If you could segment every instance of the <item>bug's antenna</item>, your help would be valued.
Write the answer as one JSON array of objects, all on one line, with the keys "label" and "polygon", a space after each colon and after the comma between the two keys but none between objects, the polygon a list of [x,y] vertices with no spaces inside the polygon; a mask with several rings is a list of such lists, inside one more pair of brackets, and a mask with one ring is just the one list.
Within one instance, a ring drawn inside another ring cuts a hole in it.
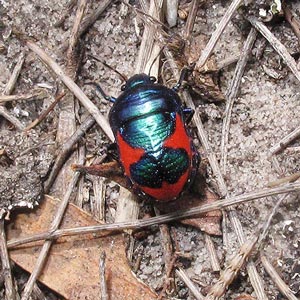
[{"label": "bug's antenna", "polygon": [[87,56],[101,63],[106,67],[115,72],[122,80],[126,82],[128,80],[127,76],[126,76],[115,69],[106,63],[107,62],[102,61],[98,58],[90,54]]},{"label": "bug's antenna", "polygon": [[104,91],[100,85],[94,82],[87,82],[84,84],[89,85],[93,85],[103,97],[106,100],[111,102],[115,102],[116,98],[111,96],[108,96]]}]

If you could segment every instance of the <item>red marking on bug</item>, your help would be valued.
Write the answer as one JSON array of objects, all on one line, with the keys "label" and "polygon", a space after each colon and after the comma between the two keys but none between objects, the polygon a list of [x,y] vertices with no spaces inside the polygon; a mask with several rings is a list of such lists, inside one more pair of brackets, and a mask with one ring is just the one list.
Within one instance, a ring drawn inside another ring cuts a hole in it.
[{"label": "red marking on bug", "polygon": [[[158,188],[152,188],[136,184],[137,187],[145,193],[160,201],[169,201],[174,199],[178,197],[184,188],[185,184],[187,183],[192,166],[191,165],[192,152],[191,145],[191,141],[189,135],[188,135],[183,122],[179,114],[177,114],[176,117],[175,129],[172,135],[170,136],[164,141],[163,146],[168,147],[175,149],[181,148],[186,150],[188,154],[189,160],[189,166],[186,172],[183,174],[181,176],[176,183],[172,184],[163,181],[162,186]],[[125,175],[131,178],[130,173],[130,166],[134,163],[138,162],[145,153],[145,149],[131,147],[123,138],[118,131],[117,138],[117,142],[119,147],[120,159],[125,171]]]},{"label": "red marking on bug", "polygon": [[130,165],[139,161],[142,156],[145,152],[145,150],[140,148],[135,148],[129,145],[123,138],[120,133],[119,131],[117,134],[117,143],[119,148],[120,160],[124,168],[125,174],[126,176],[130,177]]},{"label": "red marking on bug", "polygon": [[186,150],[188,154],[189,158],[191,158],[192,154],[191,144],[191,140],[185,128],[185,126],[180,116],[181,115],[176,114],[176,120],[175,129],[172,135],[167,138],[163,145],[166,147],[170,147],[174,149],[182,148]]},{"label": "red marking on bug", "polygon": [[176,183],[172,184],[170,184],[164,181],[161,187],[159,188],[152,188],[146,187],[144,186],[140,187],[142,191],[156,199],[162,201],[168,201],[173,200],[179,196],[179,195],[182,191],[188,179],[189,171],[188,169],[179,179]]}]

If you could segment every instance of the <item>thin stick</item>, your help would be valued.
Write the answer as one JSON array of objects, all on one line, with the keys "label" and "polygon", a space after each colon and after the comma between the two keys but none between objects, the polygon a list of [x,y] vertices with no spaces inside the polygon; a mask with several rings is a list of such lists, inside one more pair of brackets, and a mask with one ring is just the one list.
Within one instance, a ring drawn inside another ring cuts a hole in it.
[{"label": "thin stick", "polygon": [[5,229],[4,220],[3,217],[0,221],[0,253],[2,265],[2,273],[5,274],[4,279],[5,289],[6,299],[9,300],[15,300],[17,295],[16,292],[10,264],[8,252],[6,244],[6,240]]},{"label": "thin stick", "polygon": [[80,37],[79,27],[84,15],[85,7],[86,9],[87,0],[80,0],[78,6],[74,22],[70,36],[69,42],[69,46],[67,52],[68,63],[72,65],[75,61],[75,49],[77,44]]},{"label": "thin stick", "polygon": [[[21,300],[28,300],[31,294],[34,285],[37,279],[40,275],[42,271],[48,257],[49,252],[53,242],[54,241],[48,240],[44,242],[44,243],[34,268],[27,283],[26,283],[23,294]],[[58,229],[61,223],[67,207],[69,203],[69,200],[75,188],[80,175],[80,172],[75,172],[64,197],[59,206],[56,213],[55,217],[52,222],[49,229],[50,232],[53,232]],[[84,157],[79,157],[79,163],[82,164],[84,163]]]},{"label": "thin stick", "polygon": [[193,0],[191,4],[191,8],[186,22],[183,35],[183,39],[186,40],[190,39],[194,25],[196,18],[198,10],[198,8],[200,4],[200,2],[204,2],[203,1],[195,0]]},{"label": "thin stick", "polygon": [[24,130],[25,131],[27,131],[31,129],[37,125],[45,119],[47,115],[51,112],[58,103],[58,102],[67,94],[63,93],[59,95],[55,98],[55,99],[44,112],[42,112],[40,116],[26,127]]},{"label": "thin stick", "polygon": [[101,299],[102,300],[108,300],[109,298],[108,296],[107,285],[105,277],[105,263],[106,255],[105,251],[103,251],[100,256],[99,268],[100,280]]},{"label": "thin stick", "polygon": [[23,131],[25,127],[24,126],[18,119],[9,113],[9,112],[4,106],[0,105],[0,115],[6,119],[18,129],[18,130]]},{"label": "thin stick", "polygon": [[280,152],[286,148],[286,146],[300,136],[300,126],[299,126],[286,136],[278,142],[273,146],[271,147],[269,151],[271,155],[278,154],[276,153]]},{"label": "thin stick", "polygon": [[176,253],[175,253],[172,258],[168,267],[166,271],[166,279],[162,289],[158,297],[157,296],[157,300],[161,300],[165,298],[165,296],[167,289],[169,286],[170,277],[174,267],[176,261],[178,256],[177,255]]},{"label": "thin stick", "polygon": [[[172,243],[172,239],[170,234],[169,225],[167,224],[161,224],[160,226],[159,224],[160,236],[161,237],[160,240],[162,245],[163,251],[164,260],[165,266],[165,271],[170,269],[173,266],[171,266],[173,254],[174,252]],[[160,216],[160,212],[155,206],[154,209],[156,216]],[[175,273],[171,272],[169,277],[172,276],[174,280],[174,274]]]},{"label": "thin stick", "polygon": [[3,92],[4,95],[10,95],[14,89],[15,85],[21,71],[23,64],[25,60],[25,53],[22,52],[19,57],[17,62],[14,68],[12,75],[9,80]]},{"label": "thin stick", "polygon": [[282,58],[286,64],[299,81],[300,81],[300,73],[297,67],[297,65],[294,59],[290,54],[286,48],[271,32],[267,27],[266,25],[256,19],[257,18],[250,17],[248,19],[251,24],[265,37],[274,49]]},{"label": "thin stick", "polygon": [[226,12],[222,18],[216,29],[213,33],[209,41],[204,49],[201,54],[201,55],[196,63],[196,69],[200,70],[205,64],[212,52],[214,48],[222,33],[226,27],[233,15],[236,10],[239,6],[241,4],[242,0],[233,0],[230,5]]},{"label": "thin stick", "polygon": [[41,99],[45,97],[45,95],[44,91],[37,91],[37,92],[29,94],[13,95],[0,95],[0,104],[13,101],[25,101],[36,100]]},{"label": "thin stick", "polygon": [[285,297],[290,300],[296,300],[298,299],[293,293],[291,290],[280,277],[277,272],[275,268],[272,265],[267,259],[265,255],[261,254],[260,256],[262,264],[269,275],[277,286],[278,288]]},{"label": "thin stick", "polygon": [[297,37],[299,46],[300,46],[300,19],[292,13],[292,11],[285,5],[284,4],[283,9],[285,16],[285,18],[291,26],[294,32]]},{"label": "thin stick", "polygon": [[183,269],[179,268],[175,270],[177,275],[186,285],[197,300],[203,300],[204,298],[204,296],[198,290],[198,289],[191,280]]},{"label": "thin stick", "polygon": [[296,183],[291,183],[280,187],[268,188],[237,196],[231,197],[208,204],[204,204],[200,206],[185,210],[180,210],[167,214],[143,220],[139,220],[127,222],[123,222],[83,227],[78,227],[65,229],[61,229],[51,232],[44,232],[16,240],[8,241],[7,245],[9,249],[13,248],[20,245],[46,239],[55,239],[59,237],[93,233],[106,230],[119,232],[128,229],[139,229],[150,226],[169,222],[185,218],[215,210],[239,204],[274,195],[300,191],[300,183]]},{"label": "thin stick", "polygon": [[96,121],[110,140],[114,142],[114,137],[110,127],[106,118],[101,114],[99,110],[87,97],[72,79],[64,73],[61,67],[47,54],[40,48],[34,43],[30,41],[25,42],[29,48],[38,55],[43,62],[50,68],[54,71],[58,77],[70,90],[77,98],[81,103],[90,113],[94,117]]},{"label": "thin stick", "polygon": [[213,272],[219,272],[221,269],[218,257],[216,251],[215,246],[211,238],[208,234],[205,233],[205,241],[207,250],[209,254],[211,264]]},{"label": "thin stick", "polygon": [[105,192],[106,188],[105,179],[104,177],[94,176],[91,179],[91,180],[93,184],[94,197],[94,201],[91,201],[90,206],[91,204],[91,209],[92,213],[96,220],[102,221],[105,222]]},{"label": "thin stick", "polygon": [[276,214],[279,207],[284,200],[287,196],[287,194],[283,195],[281,195],[276,202],[276,203],[272,209],[272,210],[269,216],[262,229],[262,233],[260,234],[259,243],[259,244],[264,240],[267,235],[268,231],[270,227],[271,222],[275,214]]},{"label": "thin stick", "polygon": [[231,115],[233,105],[236,97],[239,90],[240,84],[245,68],[246,64],[251,53],[252,48],[257,36],[257,31],[252,27],[245,42],[242,50],[240,56],[238,63],[237,63],[233,77],[226,93],[226,99],[227,97],[226,103],[225,116],[223,122],[222,132],[221,147],[221,161],[220,163],[223,173],[226,173],[227,153],[227,148],[229,136],[229,132]]},{"label": "thin stick", "polygon": [[98,6],[94,12],[90,15],[84,18],[81,24],[79,31],[79,35],[82,36],[88,29],[91,26],[96,22],[99,17],[106,9],[112,2],[112,0],[102,0],[101,2],[97,3]]},{"label": "thin stick", "polygon": [[78,142],[83,135],[95,124],[95,120],[92,116],[88,116],[79,127],[71,137],[63,144],[59,154],[56,158],[54,165],[51,170],[51,172],[44,186],[44,190],[46,194],[47,193],[49,192],[52,185],[56,178],[59,171],[60,171],[61,167],[65,162],[67,158],[73,150],[74,145]]},{"label": "thin stick", "polygon": [[[10,95],[14,88],[19,75],[23,65],[25,59],[24,58],[25,54],[21,53],[13,71],[13,72],[2,94],[5,95]],[[11,123],[19,130],[23,130],[24,128],[23,124],[15,117],[9,113],[9,111],[2,105],[0,105],[0,115],[6,119]]]}]

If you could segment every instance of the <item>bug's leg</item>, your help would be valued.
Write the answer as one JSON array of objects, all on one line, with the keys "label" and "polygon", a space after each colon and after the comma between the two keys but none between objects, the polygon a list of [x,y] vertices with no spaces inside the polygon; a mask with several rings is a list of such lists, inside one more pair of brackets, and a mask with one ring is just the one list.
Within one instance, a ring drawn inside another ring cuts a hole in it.
[{"label": "bug's leg", "polygon": [[111,96],[108,96],[104,91],[100,85],[94,82],[88,82],[85,84],[93,85],[95,86],[98,92],[102,95],[104,99],[111,102],[115,102],[116,98]]},{"label": "bug's leg", "polygon": [[195,111],[193,109],[189,108],[185,108],[183,109],[183,113],[184,119],[186,124],[189,124],[193,116]]},{"label": "bug's leg", "polygon": [[118,148],[116,143],[112,143],[108,144],[106,148],[107,148],[107,155],[113,158],[113,159],[118,161],[119,159],[119,157]]},{"label": "bug's leg", "polygon": [[172,89],[176,92],[177,92],[182,85],[183,81],[193,72],[195,65],[195,63],[187,67],[185,67],[181,70],[180,77],[177,83]]}]

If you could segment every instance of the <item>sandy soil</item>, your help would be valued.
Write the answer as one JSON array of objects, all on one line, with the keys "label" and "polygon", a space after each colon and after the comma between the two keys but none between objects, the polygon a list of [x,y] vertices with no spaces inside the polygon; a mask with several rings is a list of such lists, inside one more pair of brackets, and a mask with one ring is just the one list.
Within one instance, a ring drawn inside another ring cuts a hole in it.
[{"label": "sandy soil", "polygon": [[[269,154],[270,147],[300,125],[299,83],[270,45],[266,44],[260,59],[251,57],[242,80],[241,89],[232,111],[228,150],[228,162],[225,177],[230,195],[236,195],[265,187],[270,182],[282,176],[286,176],[300,171],[299,150],[284,151],[276,156],[282,173],[279,174]],[[78,83],[88,95],[101,109],[104,114],[108,113],[111,104],[95,98],[95,93],[92,87],[84,85],[84,81],[95,81],[101,84],[108,94],[117,96],[120,91],[121,80],[114,72],[86,57],[87,54],[95,55],[120,72],[128,76],[133,75],[141,38],[137,33],[137,28],[142,29],[141,21],[131,9],[126,16],[120,16],[120,3],[116,2],[108,8],[84,37],[81,45],[85,50],[85,57],[81,65]],[[4,49],[0,52],[0,89],[4,89],[19,55],[24,48],[20,42],[11,32],[13,28],[18,28],[28,36],[38,40],[38,44],[58,62],[63,65],[65,61],[64,51],[64,42],[68,39],[73,22],[75,10],[68,14],[62,26],[54,26],[66,10],[67,1],[50,0],[33,2],[28,0],[12,1],[0,0],[0,28],[3,38]],[[289,195],[274,218],[268,237],[263,245],[264,252],[282,277],[295,293],[300,298],[300,212],[298,195]],[[173,224],[180,250],[191,258],[181,260],[188,274],[202,287],[209,285],[218,278],[218,274],[212,273],[203,233],[191,227]],[[162,249],[159,230],[153,230],[144,239],[136,241],[133,260],[143,255],[137,276],[154,289],[162,288],[164,274]],[[25,63],[13,94],[27,93],[40,84],[49,86],[52,93],[55,88],[55,82],[43,65],[31,52],[27,51]],[[220,152],[222,125],[225,108],[225,103],[203,102],[198,95],[194,100],[203,119],[209,142],[219,159]],[[236,209],[247,236],[255,232],[263,222],[275,203],[275,198],[268,198],[241,205]],[[216,61],[219,62],[233,55],[238,56],[245,40],[245,30],[240,26],[243,22],[236,18],[235,24],[230,23],[223,34],[214,51]],[[213,1],[199,9],[196,27],[193,33],[195,40],[200,33],[209,37],[228,7],[229,2],[219,1]],[[6,107],[26,126],[47,106],[47,100],[13,102]],[[289,25],[280,19],[277,24],[271,25],[272,31],[292,53],[299,53],[299,44]],[[255,296],[247,275],[244,270],[231,287],[225,299],[234,299],[244,293]],[[41,140],[48,136],[52,141],[59,111],[59,106],[46,120],[35,129]],[[104,137],[98,128],[93,128],[87,138],[89,154],[102,150]],[[257,267],[264,281],[268,299],[284,299],[280,294],[257,259]],[[219,79],[221,90],[225,93],[234,72],[234,64],[221,71]],[[225,251],[221,237],[213,237],[221,263],[231,255],[232,251]],[[193,299],[185,285],[180,280],[176,279],[177,292],[174,299]],[[27,275],[16,267],[14,271],[21,287]],[[236,236],[230,231],[230,249],[236,249]],[[259,50],[264,39],[259,35],[254,47],[253,53]],[[8,124],[1,119],[0,134],[5,134]],[[107,195],[109,201],[116,198],[116,189],[112,186],[113,195]],[[295,1],[293,8],[300,17],[300,6]],[[54,299],[59,296],[47,292],[47,299]],[[276,79],[270,76],[271,71],[277,72],[280,78]],[[12,203],[4,204],[4,199],[0,199],[2,207],[7,207]],[[297,147],[299,143],[297,139],[290,147]],[[184,26],[184,21],[179,21],[178,28]],[[94,9],[97,3],[92,3],[90,9]],[[208,182],[214,181],[212,177],[208,177]]]}]

